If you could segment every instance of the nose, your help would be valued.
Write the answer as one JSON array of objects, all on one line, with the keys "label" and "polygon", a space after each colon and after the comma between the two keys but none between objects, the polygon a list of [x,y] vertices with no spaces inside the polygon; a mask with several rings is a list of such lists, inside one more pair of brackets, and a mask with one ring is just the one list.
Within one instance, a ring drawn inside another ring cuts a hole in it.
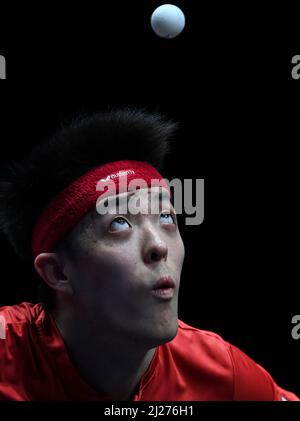
[{"label": "nose", "polygon": [[166,261],[168,253],[168,247],[165,241],[163,241],[159,234],[152,228],[148,227],[144,232],[143,245],[142,253],[144,262],[148,264],[158,262],[162,260]]}]

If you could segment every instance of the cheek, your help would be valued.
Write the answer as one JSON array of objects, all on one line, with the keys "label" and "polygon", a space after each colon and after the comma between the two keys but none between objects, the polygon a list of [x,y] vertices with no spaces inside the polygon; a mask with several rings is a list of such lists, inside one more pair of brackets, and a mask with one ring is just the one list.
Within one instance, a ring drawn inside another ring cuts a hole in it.
[{"label": "cheek", "polygon": [[105,260],[87,260],[80,272],[78,272],[74,281],[75,285],[75,291],[74,298],[77,308],[84,312],[88,316],[99,312],[103,315],[108,314],[115,309],[120,301],[119,295],[124,295],[124,283],[120,278],[120,272],[109,259]]},{"label": "cheek", "polygon": [[[89,288],[96,293],[96,291],[100,291],[106,292],[121,285],[126,285],[126,281],[134,271],[136,266],[135,257],[133,251],[127,247],[103,247],[96,249],[81,262],[81,268],[78,272],[79,276],[76,276],[81,288],[82,284],[89,285]],[[80,277],[83,279],[78,279]]]},{"label": "cheek", "polygon": [[175,264],[179,271],[180,270],[181,270],[183,263],[185,255],[185,249],[183,241],[180,235],[177,240],[173,243],[172,244],[172,255],[174,256],[174,260]]}]

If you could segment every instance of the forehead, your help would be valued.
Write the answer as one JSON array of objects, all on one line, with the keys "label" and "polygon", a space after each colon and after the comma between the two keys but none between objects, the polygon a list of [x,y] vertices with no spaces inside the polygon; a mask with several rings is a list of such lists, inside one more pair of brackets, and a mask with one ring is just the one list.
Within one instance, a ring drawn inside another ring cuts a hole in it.
[{"label": "forehead", "polygon": [[150,187],[122,193],[114,195],[111,195],[99,198],[97,202],[98,205],[101,204],[108,207],[113,206],[117,206],[132,199],[138,199],[145,200],[146,202],[154,200],[159,201],[166,201],[171,202],[171,197],[169,191],[165,188],[158,186],[154,187]]}]

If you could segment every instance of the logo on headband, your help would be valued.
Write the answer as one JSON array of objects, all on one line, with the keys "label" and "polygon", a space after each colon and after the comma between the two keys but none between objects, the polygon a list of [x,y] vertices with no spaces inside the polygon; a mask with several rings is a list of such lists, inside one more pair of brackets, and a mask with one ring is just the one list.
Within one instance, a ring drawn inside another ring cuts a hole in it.
[{"label": "logo on headband", "polygon": [[134,175],[136,171],[128,169],[130,170],[123,170],[119,171],[116,173],[110,174],[105,178],[99,180],[103,182],[111,180],[112,179],[122,176],[130,174]]}]

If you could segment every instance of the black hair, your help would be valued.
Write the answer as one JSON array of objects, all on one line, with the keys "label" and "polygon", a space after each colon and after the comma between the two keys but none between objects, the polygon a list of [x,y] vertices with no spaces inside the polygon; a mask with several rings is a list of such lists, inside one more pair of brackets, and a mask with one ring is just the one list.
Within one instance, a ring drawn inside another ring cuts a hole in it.
[{"label": "black hair", "polygon": [[165,157],[170,149],[170,141],[176,129],[176,124],[158,113],[149,112],[143,109],[129,108],[119,108],[103,112],[98,112],[88,115],[80,114],[61,126],[53,135],[48,137],[36,145],[30,153],[17,161],[13,161],[6,165],[5,172],[0,181],[0,230],[4,233],[18,256],[23,260],[27,261],[32,260],[31,247],[31,239],[34,226],[39,216],[50,200],[76,179],[91,169],[107,162],[122,160],[135,160],[148,162],[161,171]]}]

